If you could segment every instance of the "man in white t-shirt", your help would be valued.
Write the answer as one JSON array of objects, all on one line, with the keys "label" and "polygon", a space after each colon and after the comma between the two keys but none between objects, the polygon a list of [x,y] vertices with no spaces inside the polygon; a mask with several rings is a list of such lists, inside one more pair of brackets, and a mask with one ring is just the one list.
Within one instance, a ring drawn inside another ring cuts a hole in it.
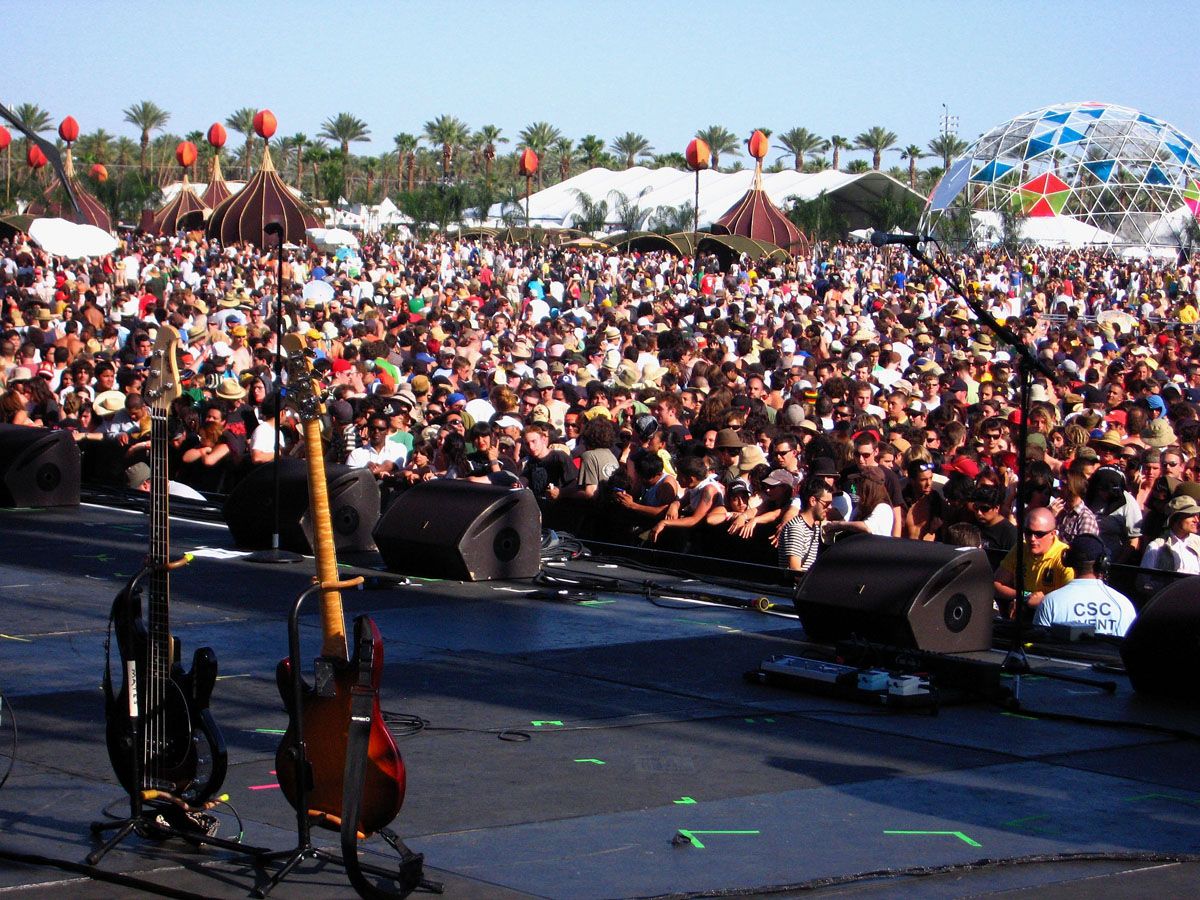
[{"label": "man in white t-shirt", "polygon": [[368,444],[354,449],[347,458],[347,465],[351,468],[366,468],[378,479],[391,475],[404,466],[407,458],[408,450],[403,442],[388,440],[390,433],[390,422],[386,416],[377,414],[370,417],[368,424]]}]

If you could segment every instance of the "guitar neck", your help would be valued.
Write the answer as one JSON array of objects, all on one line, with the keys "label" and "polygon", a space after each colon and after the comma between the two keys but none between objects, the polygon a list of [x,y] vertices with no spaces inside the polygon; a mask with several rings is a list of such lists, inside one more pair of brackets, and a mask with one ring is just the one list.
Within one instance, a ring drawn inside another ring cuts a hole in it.
[{"label": "guitar neck", "polygon": [[151,567],[148,609],[148,628],[152,659],[153,676],[169,674],[172,649],[169,621],[169,591],[170,533],[167,453],[169,441],[167,414],[155,410],[151,415],[151,473],[149,563]]},{"label": "guitar neck", "polygon": [[[323,455],[320,421],[314,417],[304,422],[304,432],[309,481],[310,510],[313,526],[317,578],[322,583],[334,583],[339,581]],[[321,591],[322,643],[322,655],[343,660],[349,659],[341,594],[338,590]]]}]

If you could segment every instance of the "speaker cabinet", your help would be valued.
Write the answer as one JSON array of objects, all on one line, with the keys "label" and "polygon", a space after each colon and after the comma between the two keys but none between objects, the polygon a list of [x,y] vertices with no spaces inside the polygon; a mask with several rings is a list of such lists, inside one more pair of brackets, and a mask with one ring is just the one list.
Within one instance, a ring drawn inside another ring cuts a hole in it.
[{"label": "speaker cabinet", "polygon": [[993,624],[993,574],[984,551],[975,548],[961,549],[938,543],[856,534],[825,547],[798,589],[795,604],[806,634],[814,641],[834,642],[854,636],[878,643],[935,652],[964,652],[990,649]]},{"label": "speaker cabinet", "polygon": [[0,428],[0,507],[45,507],[78,505],[80,501],[81,457],[75,441],[69,432],[26,426],[2,424]]},{"label": "speaker cabinet", "polygon": [[[375,549],[370,534],[380,514],[380,492],[374,476],[365,469],[352,469],[342,465],[326,465],[326,475],[335,548],[337,552],[359,552]],[[223,514],[236,545],[245,550],[270,549],[274,525],[274,462],[255,467],[232,491],[226,501]],[[280,548],[309,555],[313,552],[313,529],[309,513],[308,474],[306,461],[284,457],[280,462],[279,510]]]},{"label": "speaker cabinet", "polygon": [[1121,656],[1133,687],[1138,692],[1185,700],[1195,705],[1198,699],[1194,664],[1200,657],[1200,576],[1190,576],[1173,581],[1153,596],[1142,609],[1127,632],[1121,646]]},{"label": "speaker cabinet", "polygon": [[540,572],[541,513],[531,491],[448,479],[418,483],[398,497],[380,520],[373,535],[388,570],[403,574],[463,581],[475,581],[532,577]]}]

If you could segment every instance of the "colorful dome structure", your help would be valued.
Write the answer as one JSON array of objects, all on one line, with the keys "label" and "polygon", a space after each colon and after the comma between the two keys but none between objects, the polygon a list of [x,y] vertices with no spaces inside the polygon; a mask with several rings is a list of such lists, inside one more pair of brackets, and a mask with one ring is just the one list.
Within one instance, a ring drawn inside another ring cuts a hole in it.
[{"label": "colorful dome structure", "polygon": [[921,229],[953,247],[1014,237],[1021,241],[1062,246],[1095,246],[1136,252],[1175,251],[1200,239],[1200,150],[1187,135],[1165,121],[1131,108],[1098,102],[1061,103],[1020,115],[984,133],[955,161],[932,194]]}]

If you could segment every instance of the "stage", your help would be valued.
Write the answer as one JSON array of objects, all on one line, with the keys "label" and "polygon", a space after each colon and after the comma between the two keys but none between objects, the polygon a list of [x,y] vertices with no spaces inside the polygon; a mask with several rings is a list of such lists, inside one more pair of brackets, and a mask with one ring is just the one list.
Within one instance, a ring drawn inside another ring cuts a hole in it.
[{"label": "stage", "polygon": [[[546,566],[549,572],[629,578],[628,589],[549,599],[529,583],[376,580],[344,595],[347,617],[370,612],[385,638],[383,697],[408,771],[408,795],[393,829],[426,858],[426,873],[454,897],[608,898],[804,889],[923,897],[1029,891],[1058,896],[1195,893],[1200,865],[1156,860],[1156,856],[1200,853],[1197,742],[1130,723],[1200,732],[1199,709],[1137,696],[1120,675],[1116,694],[1042,677],[1022,678],[1019,713],[985,702],[943,706],[938,713],[889,710],[747,682],[742,676],[772,654],[804,654],[810,649],[787,601],[767,613],[642,594],[635,582],[648,579],[686,592],[722,590],[670,576],[583,560]],[[147,518],[134,511],[86,505],[52,510],[0,510],[0,691],[20,730],[13,772],[0,793],[0,850],[80,863],[95,846],[87,826],[108,807],[118,814],[128,807],[105,753],[101,676],[111,600],[146,555]],[[199,645],[215,648],[221,671],[211,708],[230,748],[225,791],[244,822],[246,843],[283,850],[294,844],[294,814],[274,781],[274,753],[287,719],[275,686],[275,665],[286,652],[286,614],[313,574],[313,560],[290,566],[256,566],[235,553],[224,525],[175,520],[171,548],[196,558],[172,577],[171,630],[182,642],[185,661]],[[132,838],[110,853],[98,868],[210,897],[246,897],[265,876],[233,853]],[[137,892],[50,867],[0,861],[0,893],[10,896],[133,897]],[[352,893],[340,870],[313,864],[280,885],[276,897],[346,897]],[[1099,677],[1084,664],[1033,656],[1034,669]],[[1039,709],[1127,724],[1117,728],[1039,718]],[[316,612],[305,616],[306,660],[316,652]],[[367,859],[386,865],[392,852],[376,838]],[[344,571],[380,565],[374,555],[358,555]],[[238,834],[235,819],[219,810],[224,838]],[[426,726],[406,736],[405,717],[418,717]],[[335,847],[335,833],[317,831],[321,845]]]}]

